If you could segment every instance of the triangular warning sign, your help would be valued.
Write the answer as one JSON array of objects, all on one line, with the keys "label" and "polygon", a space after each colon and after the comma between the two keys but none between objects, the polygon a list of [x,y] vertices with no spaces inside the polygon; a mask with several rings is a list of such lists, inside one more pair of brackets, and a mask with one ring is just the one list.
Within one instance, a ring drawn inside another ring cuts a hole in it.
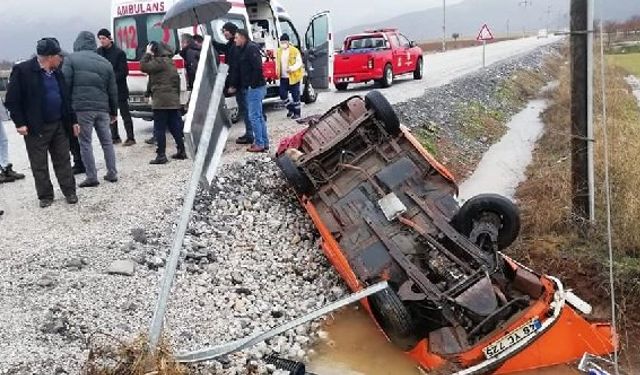
[{"label": "triangular warning sign", "polygon": [[495,39],[487,24],[484,24],[481,29],[476,39],[479,41],[485,41],[491,40]]}]

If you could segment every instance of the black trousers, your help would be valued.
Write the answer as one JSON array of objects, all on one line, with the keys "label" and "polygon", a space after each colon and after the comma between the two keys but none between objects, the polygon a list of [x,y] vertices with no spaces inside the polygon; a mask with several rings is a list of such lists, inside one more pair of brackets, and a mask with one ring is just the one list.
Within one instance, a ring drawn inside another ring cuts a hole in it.
[{"label": "black trousers", "polygon": [[[119,99],[118,105],[120,114],[124,122],[124,126],[127,136],[127,140],[135,140],[134,132],[133,127],[133,123],[127,99],[121,100]],[[113,140],[120,139],[118,127],[118,123],[117,121],[111,124],[111,131]]]},{"label": "black trousers", "polygon": [[54,191],[50,178],[48,162],[48,155],[50,155],[55,173],[62,192],[66,196],[76,195],[76,185],[70,161],[69,136],[65,131],[61,122],[44,125],[39,134],[30,134],[24,137],[29,160],[35,182],[37,194],[40,200],[54,198]]},{"label": "black trousers", "polygon": [[179,109],[163,109],[159,110],[153,110],[154,116],[154,134],[157,144],[157,155],[166,155],[166,134],[167,128],[172,135],[176,143],[178,151],[180,152],[185,150],[183,130],[184,125],[181,117],[181,113]]}]

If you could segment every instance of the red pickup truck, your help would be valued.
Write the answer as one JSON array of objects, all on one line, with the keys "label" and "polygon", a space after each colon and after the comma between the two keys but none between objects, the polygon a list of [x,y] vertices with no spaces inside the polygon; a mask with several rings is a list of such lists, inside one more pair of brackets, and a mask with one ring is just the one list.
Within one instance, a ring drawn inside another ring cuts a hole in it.
[{"label": "red pickup truck", "polygon": [[349,84],[376,81],[383,87],[391,86],[396,76],[413,73],[414,79],[422,79],[424,72],[424,58],[422,49],[414,42],[408,39],[396,29],[383,29],[379,30],[368,30],[363,33],[349,36],[344,41],[343,48],[336,56],[334,62],[334,81],[336,89],[340,91],[346,90]]}]

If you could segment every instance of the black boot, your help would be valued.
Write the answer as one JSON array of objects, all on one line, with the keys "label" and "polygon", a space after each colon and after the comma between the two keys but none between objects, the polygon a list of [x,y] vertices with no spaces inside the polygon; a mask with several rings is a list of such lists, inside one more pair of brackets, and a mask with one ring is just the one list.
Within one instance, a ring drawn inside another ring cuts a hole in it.
[{"label": "black boot", "polygon": [[12,170],[12,164],[8,164],[5,168],[2,169],[2,173],[6,176],[14,178],[14,180],[20,180],[25,178],[25,174],[18,173]]},{"label": "black boot", "polygon": [[145,140],[145,143],[151,145],[152,145],[156,144],[156,140],[155,137],[151,137],[151,138]]},{"label": "black boot", "polygon": [[172,155],[172,159],[179,160],[185,160],[188,158],[184,148],[178,148],[178,152],[176,154]]},{"label": "black boot", "polygon": [[150,161],[150,163],[148,164],[154,165],[158,165],[167,164],[168,162],[166,155],[162,154],[158,154],[154,160]]},{"label": "black boot", "polygon": [[0,184],[5,183],[14,182],[16,179],[12,177],[5,174],[3,170],[1,173],[0,171]]}]

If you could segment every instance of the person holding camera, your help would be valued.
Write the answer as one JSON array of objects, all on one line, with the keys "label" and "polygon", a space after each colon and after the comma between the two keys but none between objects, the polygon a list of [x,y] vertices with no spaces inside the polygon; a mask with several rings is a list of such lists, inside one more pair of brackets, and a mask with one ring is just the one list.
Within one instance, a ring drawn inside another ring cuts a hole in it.
[{"label": "person holding camera", "polygon": [[180,89],[180,78],[172,59],[174,54],[170,46],[164,43],[151,42],[147,47],[145,55],[141,58],[141,71],[149,75],[148,88],[151,94],[154,118],[154,136],[157,143],[156,158],[149,164],[165,164],[169,161],[166,156],[166,131],[168,127],[177,145],[177,153],[171,157],[178,160],[187,160],[183,135],[183,124],[181,116]]}]

